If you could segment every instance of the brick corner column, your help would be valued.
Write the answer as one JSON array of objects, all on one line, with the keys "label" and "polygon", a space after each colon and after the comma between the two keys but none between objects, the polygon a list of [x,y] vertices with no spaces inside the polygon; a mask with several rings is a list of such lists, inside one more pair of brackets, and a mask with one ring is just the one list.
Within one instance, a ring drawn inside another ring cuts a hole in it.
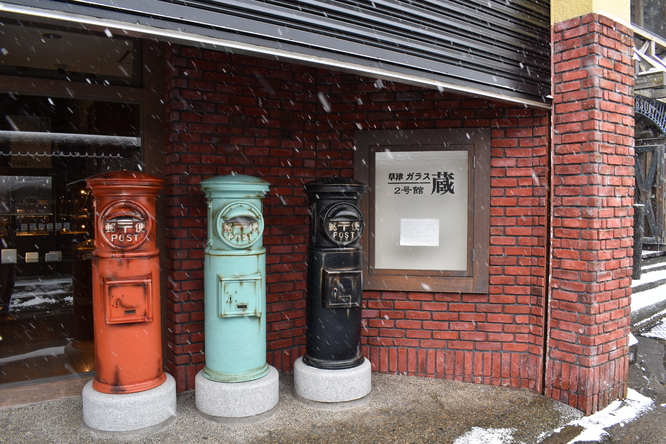
[{"label": "brick corner column", "polygon": [[633,241],[634,149],[633,86],[634,82],[632,30],[600,14],[592,13],[553,25],[553,163],[551,277],[546,358],[545,394],[581,410],[588,415],[604,408],[612,401],[626,396],[628,373],[628,336],[630,329],[631,272]]}]

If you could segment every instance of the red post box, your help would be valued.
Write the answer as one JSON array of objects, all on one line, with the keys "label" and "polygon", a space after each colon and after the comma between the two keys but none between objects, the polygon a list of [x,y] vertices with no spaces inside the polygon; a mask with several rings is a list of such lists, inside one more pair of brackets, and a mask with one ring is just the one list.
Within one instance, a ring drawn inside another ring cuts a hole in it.
[{"label": "red post box", "polygon": [[138,172],[121,171],[98,174],[86,180],[94,198],[95,214],[95,248],[92,255],[93,299],[93,317],[94,321],[96,374],[92,386],[98,392],[114,394],[142,392],[161,385],[166,379],[162,362],[162,334],[161,330],[159,250],[156,245],[155,211],[157,194],[163,185],[160,179]]}]

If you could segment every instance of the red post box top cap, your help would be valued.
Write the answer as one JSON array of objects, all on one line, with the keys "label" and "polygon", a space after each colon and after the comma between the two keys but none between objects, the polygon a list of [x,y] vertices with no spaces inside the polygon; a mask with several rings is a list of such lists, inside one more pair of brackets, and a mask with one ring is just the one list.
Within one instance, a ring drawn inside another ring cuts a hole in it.
[{"label": "red post box top cap", "polygon": [[152,186],[161,186],[162,180],[142,172],[123,170],[121,171],[114,171],[101,173],[87,178],[86,181],[89,185],[91,181],[95,184],[104,185],[114,185],[125,182],[139,183],[151,186],[150,181],[154,183]]}]

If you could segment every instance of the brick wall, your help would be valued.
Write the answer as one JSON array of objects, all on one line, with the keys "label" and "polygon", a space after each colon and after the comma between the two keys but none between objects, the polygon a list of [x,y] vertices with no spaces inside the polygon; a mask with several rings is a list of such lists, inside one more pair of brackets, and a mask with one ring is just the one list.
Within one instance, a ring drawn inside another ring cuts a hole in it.
[{"label": "brick wall", "polygon": [[552,287],[546,379],[546,394],[580,409],[589,414],[605,407],[611,401],[625,396],[628,367],[628,343],[631,284],[634,168],[633,155],[633,44],[631,30],[602,16],[592,14],[555,25],[553,32],[554,94],[553,140],[554,148],[552,270]]},{"label": "brick wall", "polygon": [[167,370],[176,378],[179,390],[194,389],[194,376],[204,366],[203,285],[203,250],[207,234],[206,207],[198,184],[202,179],[234,172],[260,177],[272,183],[270,193],[264,200],[266,229],[263,241],[267,251],[267,341],[269,362],[280,370],[289,371],[304,341],[304,324],[305,254],[309,227],[307,202],[302,189],[303,183],[315,177],[315,102],[313,70],[247,57],[237,57],[221,52],[170,45],[166,47],[167,125],[165,184],[167,223],[166,357]]},{"label": "brick wall", "polygon": [[181,391],[194,388],[194,376],[203,366],[203,248],[206,237],[205,205],[198,184],[203,178],[235,172],[263,177],[273,185],[264,202],[266,214],[268,361],[280,371],[291,371],[294,360],[303,353],[306,250],[309,211],[302,184],[316,177],[353,175],[354,131],[377,129],[491,128],[491,207],[488,294],[365,291],[363,349],[375,371],[446,378],[472,382],[530,388],[591,413],[626,393],[631,274],[633,179],[633,80],[631,30],[594,14],[555,25],[553,30],[554,98],[552,149],[549,145],[550,119],[548,112],[297,65],[175,45],[165,46],[167,99],[166,181],[167,233],[166,362]]},{"label": "brick wall", "polygon": [[202,262],[206,228],[204,199],[197,184],[204,178],[234,172],[259,176],[273,184],[265,201],[267,262],[267,328],[268,362],[281,371],[291,371],[294,360],[304,352],[305,252],[308,235],[308,207],[301,186],[314,177],[353,175],[354,131],[372,129],[479,127],[492,128],[490,294],[365,292],[363,348],[375,371],[429,376],[541,390],[546,256],[546,199],[548,114],[543,112],[355,76],[218,52],[173,45],[166,47],[168,106],[166,157],[167,231],[167,366],[181,390],[194,388],[194,376],[203,366],[203,301]]},{"label": "brick wall", "polygon": [[327,153],[318,163],[319,168],[326,170],[348,158],[348,168],[352,166],[352,154],[347,151],[353,144],[353,131],[373,129],[491,128],[491,207],[490,294],[386,292],[365,291],[363,352],[371,360],[374,371],[436,377],[472,382],[530,388],[539,391],[542,369],[544,284],[546,260],[545,240],[548,117],[545,112],[520,108],[392,83],[383,84],[369,79],[326,73],[319,77],[318,92],[327,96],[331,111],[319,113],[318,154]]}]

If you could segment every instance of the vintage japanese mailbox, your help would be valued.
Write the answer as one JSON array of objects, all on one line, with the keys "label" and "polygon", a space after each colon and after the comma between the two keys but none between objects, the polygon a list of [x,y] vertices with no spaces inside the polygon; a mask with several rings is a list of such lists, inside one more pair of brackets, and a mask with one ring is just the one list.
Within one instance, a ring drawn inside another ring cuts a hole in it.
[{"label": "vintage japanese mailbox", "polygon": [[94,321],[96,374],[92,387],[98,392],[116,394],[141,392],[157,387],[166,380],[162,362],[162,332],[161,328],[159,252],[156,243],[155,211],[157,194],[162,187],[162,180],[140,172],[120,171],[99,174],[86,180],[94,198],[95,216],[95,248],[92,254],[93,296],[93,317]]},{"label": "vintage japanese mailbox", "polygon": [[269,189],[268,181],[245,175],[228,175],[214,177],[201,181],[201,187],[206,197],[208,209],[208,240],[204,255],[205,343],[205,366],[202,375],[212,381],[229,383],[256,380],[270,372],[266,360],[266,304],[265,249],[262,242],[264,223],[262,212],[262,199]]},{"label": "vintage japanese mailbox", "polygon": [[364,359],[360,351],[362,287],[362,252],[359,241],[365,224],[359,206],[361,195],[366,189],[365,185],[350,179],[333,177],[307,183],[304,188],[311,202],[311,244],[308,251],[308,271],[306,313],[306,351],[302,361],[309,366],[324,369],[338,369],[351,368],[362,364]]}]

